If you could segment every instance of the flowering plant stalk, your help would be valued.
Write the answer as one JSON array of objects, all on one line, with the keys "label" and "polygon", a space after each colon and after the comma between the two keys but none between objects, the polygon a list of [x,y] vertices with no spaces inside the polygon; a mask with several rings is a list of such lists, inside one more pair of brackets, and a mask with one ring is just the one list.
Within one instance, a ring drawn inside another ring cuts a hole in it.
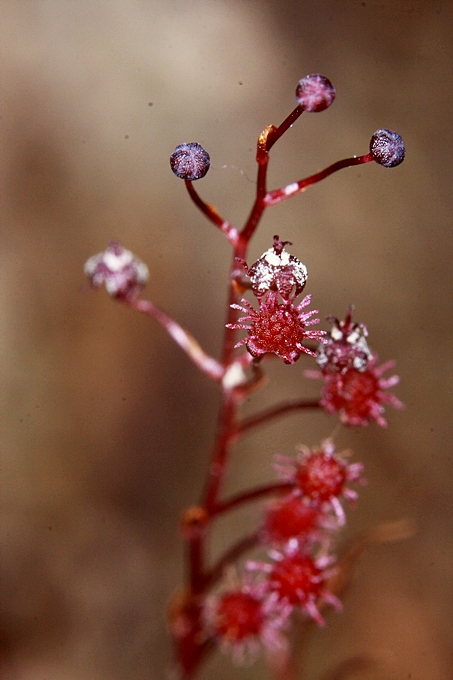
[{"label": "flowering plant stalk", "polygon": [[[337,536],[346,523],[345,504],[354,506],[359,495],[355,486],[365,483],[362,463],[349,461],[349,452],[338,452],[331,437],[312,447],[298,445],[296,457],[276,456],[275,464],[278,480],[225,498],[222,493],[232,447],[251,432],[289,413],[320,409],[337,416],[344,425],[363,426],[373,421],[385,427],[384,408],[387,403],[399,409],[401,402],[387,390],[398,382],[397,376],[383,377],[393,362],[378,365],[377,355],[369,348],[367,326],[352,321],[352,306],[342,321],[330,316],[331,332],[312,329],[319,323],[318,310],[310,309],[311,295],[298,299],[307,284],[306,266],[286,249],[292,244],[276,235],[268,250],[254,263],[247,265],[249,246],[266,209],[300,193],[340,169],[373,161],[390,168],[404,161],[404,143],[398,133],[382,128],[372,135],[368,153],[341,160],[308,177],[270,191],[266,183],[271,148],[304,112],[321,112],[333,103],[336,91],[326,77],[313,73],[299,81],[296,91],[297,106],[279,126],[268,125],[258,138],[256,156],[257,172],[255,200],[242,230],[224,220],[215,207],[201,199],[193,183],[209,171],[210,155],[197,143],[179,144],[169,159],[174,174],[183,180],[191,200],[230,243],[232,254],[228,285],[228,301],[221,358],[210,357],[191,334],[152,302],[139,296],[148,276],[148,267],[116,241],[86,262],[85,271],[94,287],[105,285],[108,293],[118,301],[155,319],[207,377],[218,383],[221,395],[217,427],[201,500],[182,514],[181,533],[187,545],[186,583],[169,605],[169,626],[175,646],[175,658],[180,678],[191,678],[209,652],[216,646],[231,653],[235,661],[250,663],[263,651],[272,670],[281,678],[292,677],[291,655],[287,636],[295,617],[323,626],[325,606],[341,609],[340,596],[354,550],[339,557],[334,553]],[[303,356],[314,364],[304,375],[323,381],[319,400],[287,400],[246,418],[241,416],[241,403],[264,382],[264,366],[275,357],[292,365]],[[258,499],[267,501],[260,524],[252,534],[240,537],[213,565],[207,556],[207,542],[214,520],[232,510]],[[241,572],[234,566],[251,548],[261,548],[264,558],[246,561]],[[255,303],[243,297],[249,291]]]}]

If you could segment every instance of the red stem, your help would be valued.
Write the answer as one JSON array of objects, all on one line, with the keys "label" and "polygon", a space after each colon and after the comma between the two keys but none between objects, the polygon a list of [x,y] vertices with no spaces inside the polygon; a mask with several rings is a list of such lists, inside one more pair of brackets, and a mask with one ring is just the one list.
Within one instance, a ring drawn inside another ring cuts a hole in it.
[{"label": "red stem", "polygon": [[[241,234],[244,240],[248,243],[252,237],[256,229],[264,211],[267,206],[266,199],[268,195],[266,187],[267,179],[267,172],[269,160],[269,152],[273,146],[280,138],[294,123],[304,110],[301,106],[297,106],[281,124],[278,128],[270,126],[261,134],[258,140],[256,159],[258,165],[257,180],[256,185],[257,189],[255,202]],[[239,257],[245,259],[244,255],[240,254]]]},{"label": "red stem", "polygon": [[278,141],[283,134],[289,129],[300,116],[303,112],[304,108],[298,105],[287,117],[276,130],[269,134],[266,146],[267,151],[269,152],[274,144]]},{"label": "red stem", "polygon": [[211,516],[217,506],[218,498],[223,480],[225,475],[230,447],[230,442],[235,431],[235,422],[237,409],[235,400],[231,392],[223,392],[220,408],[216,439],[203,495],[203,500],[201,504]]},{"label": "red stem", "polygon": [[221,578],[226,567],[241,557],[244,553],[257,545],[259,541],[258,531],[253,533],[245,537],[240,540],[221,556],[217,562],[206,576],[205,584],[206,588],[211,587],[215,582]]},{"label": "red stem", "polygon": [[288,491],[294,488],[294,484],[287,482],[282,482],[278,483],[273,483],[256,488],[252,490],[240,493],[218,504],[214,511],[211,513],[211,517],[216,517],[245,503],[251,502],[269,495],[286,491]]},{"label": "red stem", "polygon": [[[219,228],[225,233],[234,249],[230,273],[228,304],[226,324],[234,323],[237,313],[230,305],[238,303],[236,281],[241,272],[238,267],[237,258],[245,260],[249,243],[267,206],[267,172],[269,160],[269,151],[276,142],[304,111],[298,105],[277,129],[271,125],[263,131],[258,140],[256,158],[258,164],[255,202],[243,228],[240,233],[222,218],[212,206],[204,202],[198,195],[190,181],[185,182],[190,197],[201,211]],[[202,499],[202,505],[211,516],[247,501],[275,491],[278,485],[250,492],[237,497],[224,504],[219,504],[218,500],[224,478],[231,445],[237,436],[238,430],[236,423],[237,415],[237,402],[232,391],[223,388],[218,420],[217,433]],[[240,431],[244,432],[289,410],[301,408],[300,403],[296,405],[286,405],[257,416],[242,424]],[[224,372],[232,361],[237,334],[233,329],[226,329],[223,343],[222,364]],[[201,557],[204,539],[198,539],[201,544],[191,554],[191,582],[197,584],[203,577],[203,567]]]},{"label": "red stem", "polygon": [[305,190],[309,187],[324,179],[330,175],[344,168],[374,161],[373,154],[369,153],[364,155],[341,160],[314,174],[306,178],[282,188],[272,191],[267,193],[264,199],[265,207],[277,204]]},{"label": "red stem", "polygon": [[[269,160],[269,150],[283,132],[279,133],[280,128],[276,128],[271,125],[266,128],[260,135],[257,142],[256,161],[258,165],[256,185],[256,198],[249,216],[241,233],[242,240],[245,246],[249,243],[256,229],[266,207],[265,200],[267,193],[267,172]],[[239,252],[238,256],[245,260],[245,255]]]},{"label": "red stem", "polygon": [[269,409],[242,421],[238,427],[238,435],[241,435],[256,427],[266,423],[267,424],[273,420],[283,415],[302,410],[313,408],[320,408],[319,401],[292,400],[270,408]]},{"label": "red stem", "polygon": [[192,180],[185,180],[185,185],[190,197],[195,204],[211,222],[213,222],[225,235],[234,248],[237,244],[239,235],[237,229],[221,217],[216,208],[210,204],[205,203],[200,197],[193,186]]}]

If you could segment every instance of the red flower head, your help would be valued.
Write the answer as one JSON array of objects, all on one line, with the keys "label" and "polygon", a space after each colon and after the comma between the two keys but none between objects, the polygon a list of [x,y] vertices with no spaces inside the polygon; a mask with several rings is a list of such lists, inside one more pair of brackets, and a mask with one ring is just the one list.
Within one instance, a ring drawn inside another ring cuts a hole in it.
[{"label": "red flower head", "polygon": [[[307,326],[319,323],[319,319],[310,319],[319,310],[301,311],[311,302],[311,296],[307,295],[298,306],[294,305],[293,298],[278,303],[278,292],[270,291],[265,298],[259,298],[259,309],[257,310],[246,300],[242,300],[243,306],[232,304],[233,309],[238,309],[248,315],[239,319],[238,323],[226,325],[232,329],[243,329],[248,331],[248,337],[237,343],[235,347],[246,345],[248,350],[253,357],[258,357],[266,353],[274,353],[281,358],[288,364],[294,364],[303,352],[315,357],[315,353],[301,344],[306,339],[321,341],[325,331],[307,330]],[[248,325],[241,322],[245,321],[251,321]]]},{"label": "red flower head", "polygon": [[293,538],[297,538],[301,540],[307,540],[311,539],[315,540],[318,536],[319,530],[323,523],[323,516],[319,508],[313,506],[303,500],[299,495],[291,492],[283,498],[273,502],[268,508],[266,512],[262,528],[260,533],[262,542],[271,544],[284,543]]},{"label": "red flower head", "polygon": [[363,463],[347,463],[346,458],[349,452],[336,453],[332,439],[327,439],[322,442],[320,447],[311,449],[305,446],[300,446],[297,460],[284,456],[277,456],[275,468],[282,479],[295,485],[294,494],[305,499],[314,508],[319,508],[325,511],[333,510],[341,526],[345,524],[346,519],[340,499],[344,498],[351,504],[357,500],[358,493],[345,485],[349,482],[365,483],[362,476],[363,468]]},{"label": "red flower head", "polygon": [[324,625],[324,620],[318,608],[318,604],[323,601],[333,606],[337,609],[341,609],[342,605],[338,598],[328,591],[325,586],[326,582],[336,571],[332,566],[335,559],[331,556],[325,555],[315,558],[295,539],[288,542],[282,551],[271,550],[270,555],[275,562],[271,563],[249,561],[246,566],[249,570],[262,571],[268,575],[268,587],[271,593],[277,594],[279,600],[288,604],[293,608],[302,610],[314,619],[320,626]]},{"label": "red flower head", "polygon": [[320,405],[330,414],[339,413],[341,422],[347,425],[368,425],[373,419],[382,427],[386,427],[387,423],[383,415],[385,404],[389,404],[396,408],[403,408],[402,402],[393,395],[384,391],[399,383],[399,377],[394,375],[384,379],[383,374],[395,365],[393,361],[384,362],[381,366],[377,366],[378,357],[373,353],[365,369],[361,371],[351,368],[342,373],[327,375],[307,371],[306,376],[324,379],[324,384],[321,394]]},{"label": "red flower head", "polygon": [[204,618],[206,625],[207,633],[216,639],[223,651],[232,653],[233,660],[240,664],[254,662],[262,647],[269,651],[281,651],[287,648],[287,640],[281,631],[286,627],[291,610],[289,603],[280,601],[277,595],[269,592],[266,582],[253,583],[250,574],[246,574],[242,583],[231,584],[221,591],[207,598],[204,609]]}]

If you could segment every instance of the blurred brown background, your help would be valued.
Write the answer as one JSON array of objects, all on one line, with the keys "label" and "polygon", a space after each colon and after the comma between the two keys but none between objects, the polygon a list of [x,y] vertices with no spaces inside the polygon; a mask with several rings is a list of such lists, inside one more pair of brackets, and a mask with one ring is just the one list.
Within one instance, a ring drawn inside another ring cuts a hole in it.
[{"label": "blurred brown background", "polygon": [[[384,360],[395,357],[402,383],[395,391],[408,407],[402,412],[388,410],[389,429],[339,430],[336,440],[365,462],[369,483],[347,528],[350,534],[382,521],[410,517],[417,523],[417,535],[404,542],[370,549],[361,561],[343,614],[330,616],[326,630],[314,632],[304,678],[317,678],[335,663],[364,653],[377,663],[356,677],[384,680],[446,680],[452,677],[453,549],[451,418],[452,400],[452,146],[453,6],[448,1],[144,0],[3,0],[1,10],[2,58],[0,291],[1,497],[1,612],[2,678],[13,680],[162,679],[168,670],[171,653],[164,624],[165,602],[182,579],[182,549],[176,526],[182,508],[197,500],[214,430],[217,392],[154,323],[114,304],[103,292],[87,294],[81,267],[114,236],[148,263],[152,275],[147,293],[198,337],[211,353],[220,351],[229,250],[221,235],[198,213],[169,169],[168,155],[181,141],[199,141],[211,153],[212,169],[197,189],[238,225],[248,214],[253,194],[255,140],[267,123],[279,123],[293,107],[296,82],[307,73],[324,72],[338,88],[335,106],[319,116],[304,115],[272,152],[271,187],[296,180],[342,157],[367,152],[370,135],[379,127],[395,128],[405,139],[408,159],[394,171],[372,165],[347,170],[267,213],[250,255],[258,257],[270,244],[274,232],[295,243],[292,251],[306,263],[316,308],[340,316],[353,301],[357,318],[369,324],[371,345]],[[229,480],[230,490],[269,478],[269,464],[275,451],[291,454],[296,443],[314,444],[331,433],[337,421],[321,415],[285,418],[237,447]],[[303,359],[294,368],[273,364],[269,386],[249,403],[249,412],[284,396],[317,395],[317,384],[302,380]],[[266,678],[263,665],[239,670],[217,656],[206,665],[202,678]],[[238,517],[218,527],[213,552],[229,544]],[[240,527],[259,518],[256,506],[242,516]]]}]

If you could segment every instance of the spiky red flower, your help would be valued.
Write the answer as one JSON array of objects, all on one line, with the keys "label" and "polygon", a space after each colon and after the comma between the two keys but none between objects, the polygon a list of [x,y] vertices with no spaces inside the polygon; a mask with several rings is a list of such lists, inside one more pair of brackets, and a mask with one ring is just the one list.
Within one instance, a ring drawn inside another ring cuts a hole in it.
[{"label": "spiky red flower", "polygon": [[325,511],[333,510],[340,524],[344,524],[346,518],[339,499],[344,498],[351,504],[355,502],[358,496],[356,491],[346,486],[348,482],[357,482],[362,484],[366,481],[362,477],[363,463],[348,463],[346,459],[349,452],[336,453],[333,439],[326,439],[317,447],[311,449],[305,446],[300,446],[297,459],[292,459],[285,456],[277,456],[275,467],[281,478],[295,485],[294,493],[310,502],[313,507],[320,508]]},{"label": "spiky red flower", "polygon": [[274,566],[269,576],[270,586],[273,591],[278,593],[280,598],[298,606],[312,617],[321,627],[325,623],[319,611],[317,604],[317,600],[324,600],[340,608],[340,603],[332,594],[325,590],[324,586],[327,576],[321,564],[308,555],[298,552],[285,554]]},{"label": "spiky red flower", "polygon": [[274,502],[267,510],[265,516],[261,533],[262,541],[271,544],[280,543],[284,543],[292,538],[307,539],[312,536],[315,538],[322,519],[319,509],[305,502],[301,499],[300,495],[295,495],[290,492],[287,496]]},{"label": "spiky red flower", "polygon": [[396,364],[391,360],[377,367],[378,356],[373,354],[370,359],[365,370],[361,371],[351,368],[341,374],[324,375],[320,373],[307,372],[307,376],[322,378],[324,382],[321,395],[320,404],[329,414],[339,413],[341,422],[347,425],[367,425],[374,419],[381,427],[386,427],[387,423],[383,415],[385,404],[389,404],[396,408],[403,408],[402,402],[393,395],[384,391],[399,383],[399,377],[394,375],[384,379],[383,374]]},{"label": "spiky red flower", "polygon": [[250,574],[246,574],[244,579],[220,592],[207,598],[204,610],[204,618],[206,625],[207,633],[216,639],[223,651],[231,652],[234,660],[238,663],[249,663],[255,660],[262,647],[270,651],[285,650],[288,642],[281,631],[286,627],[291,610],[287,602],[280,601],[276,594],[269,593],[266,582],[253,583],[250,578]]},{"label": "spiky red flower", "polygon": [[272,550],[270,554],[274,563],[249,561],[246,566],[249,570],[262,571],[268,575],[268,587],[271,592],[277,595],[280,601],[288,603],[292,608],[300,609],[310,616],[321,626],[325,623],[318,608],[319,602],[323,601],[332,605],[337,609],[341,609],[341,602],[331,593],[326,589],[326,581],[336,572],[332,566],[335,560],[332,556],[324,555],[314,558],[297,540],[291,539],[281,551]]},{"label": "spiky red flower", "polygon": [[[247,314],[238,320],[238,323],[226,325],[232,329],[243,329],[248,331],[248,337],[236,343],[235,348],[246,345],[248,350],[253,357],[258,357],[266,353],[273,353],[283,359],[286,364],[294,364],[303,352],[315,357],[314,352],[302,345],[303,341],[309,339],[323,342],[324,331],[314,330],[307,330],[307,326],[319,323],[319,319],[310,319],[313,315],[318,313],[318,310],[302,311],[311,301],[311,295],[307,295],[298,306],[294,306],[293,298],[279,302],[279,296],[278,292],[271,291],[263,298],[258,299],[260,309],[256,310],[247,300],[242,300],[243,306],[234,304],[231,306]],[[243,321],[250,321],[250,324],[244,324]]]}]

